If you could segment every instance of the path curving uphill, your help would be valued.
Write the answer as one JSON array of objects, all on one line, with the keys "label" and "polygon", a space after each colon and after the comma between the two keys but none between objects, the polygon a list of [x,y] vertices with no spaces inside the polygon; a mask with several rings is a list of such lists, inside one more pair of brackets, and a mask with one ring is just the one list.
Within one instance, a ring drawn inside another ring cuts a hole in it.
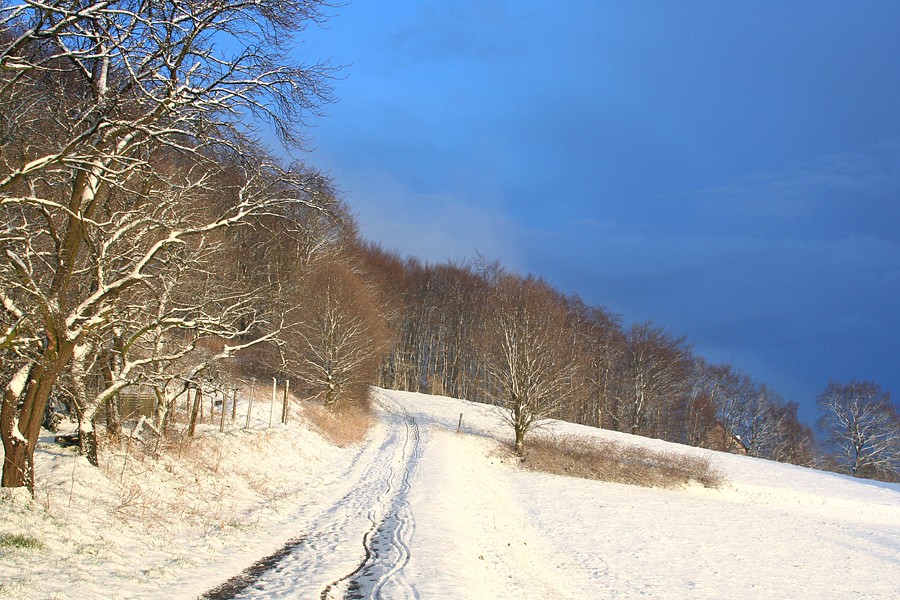
[{"label": "path curving uphill", "polygon": [[[415,526],[408,499],[411,483],[421,458],[423,445],[419,423],[386,397],[378,400],[383,422],[373,430],[374,434],[339,477],[335,477],[333,489],[324,492],[336,499],[319,507],[316,513],[302,520],[307,524],[277,551],[259,560],[242,572],[202,595],[203,599],[218,600],[237,598],[319,598],[323,600],[376,598],[415,599],[420,597],[413,584],[405,577],[404,568],[410,560],[410,542]],[[312,572],[327,574],[327,580],[310,580]]]},{"label": "path curving uphill", "polygon": [[404,416],[403,447],[399,455],[403,459],[400,465],[391,465],[383,480],[384,489],[368,513],[371,526],[363,538],[365,557],[354,570],[329,584],[320,595],[320,600],[382,598],[383,589],[391,590],[384,598],[419,598],[413,586],[404,576],[403,570],[410,560],[410,539],[415,525],[409,507],[410,476],[417,466],[421,453],[419,426],[411,416]]}]

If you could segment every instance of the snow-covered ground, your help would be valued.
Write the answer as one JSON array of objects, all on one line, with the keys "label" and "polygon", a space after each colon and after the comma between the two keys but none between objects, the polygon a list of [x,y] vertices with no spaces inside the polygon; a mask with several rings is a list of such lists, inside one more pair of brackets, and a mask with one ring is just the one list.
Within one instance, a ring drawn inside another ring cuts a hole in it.
[{"label": "snow-covered ground", "polygon": [[27,598],[431,598],[900,598],[900,486],[870,482],[750,458],[717,453],[563,423],[548,425],[555,430],[708,455],[729,481],[721,488],[650,489],[541,474],[522,469],[506,448],[511,436],[494,408],[443,397],[375,390],[378,419],[364,443],[342,449],[327,443],[301,418],[269,429],[267,405],[252,431],[233,430],[222,435],[210,424],[205,441],[159,461],[120,454],[105,456],[103,470],[93,469],[70,451],[43,444],[36,457],[39,480],[35,502],[8,492],[0,502],[0,534],[21,534],[40,539],[44,548],[23,550],[0,547],[0,597]]}]

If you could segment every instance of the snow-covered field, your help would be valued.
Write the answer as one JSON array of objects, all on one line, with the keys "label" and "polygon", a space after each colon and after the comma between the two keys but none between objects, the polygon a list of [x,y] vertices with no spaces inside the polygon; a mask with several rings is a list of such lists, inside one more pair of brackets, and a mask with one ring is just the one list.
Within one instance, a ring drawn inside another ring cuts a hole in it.
[{"label": "snow-covered field", "polygon": [[0,498],[0,534],[21,534],[42,540],[43,548],[23,550],[0,546],[0,597],[13,598],[423,598],[900,598],[900,486],[875,483],[744,457],[716,453],[562,423],[548,425],[552,430],[707,454],[729,480],[722,488],[649,489],[535,473],[522,469],[503,444],[512,436],[493,408],[443,397],[375,390],[378,420],[364,443],[341,449],[326,442],[301,419],[268,429],[268,406],[251,431],[203,432],[208,439],[160,462],[122,453],[105,456],[102,470],[93,469],[71,452],[47,443],[37,451],[38,487],[34,503],[19,493]]}]

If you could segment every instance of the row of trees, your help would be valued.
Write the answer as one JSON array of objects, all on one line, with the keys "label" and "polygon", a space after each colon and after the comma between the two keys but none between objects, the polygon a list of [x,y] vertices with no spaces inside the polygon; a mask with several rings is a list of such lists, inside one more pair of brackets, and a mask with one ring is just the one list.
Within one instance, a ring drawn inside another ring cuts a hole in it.
[{"label": "row of trees", "polygon": [[[286,144],[298,145],[304,117],[329,99],[328,65],[300,65],[287,55],[294,34],[321,17],[321,1],[225,0],[215,2],[108,0],[100,2],[0,2],[0,375],[3,389],[0,429],[4,451],[3,487],[34,486],[33,455],[49,398],[63,398],[77,415],[83,452],[96,464],[95,415],[104,406],[114,434],[117,393],[140,382],[156,394],[155,429],[165,431],[175,401],[228,357],[266,343],[274,354],[290,336],[309,341],[325,323],[299,322],[297,305],[325,315],[328,302],[300,294],[306,279],[340,281],[341,291],[351,279],[335,257],[340,241],[354,233],[326,178],[299,165],[285,167],[256,143],[253,122],[268,122]],[[319,360],[303,349],[281,361]]]},{"label": "row of trees", "polygon": [[[297,65],[286,54],[293,34],[320,18],[324,2],[275,0],[44,2],[0,2],[0,384],[0,434],[4,449],[2,486],[33,486],[33,454],[49,399],[66,401],[78,419],[82,451],[96,464],[99,439],[94,428],[102,409],[108,434],[117,434],[117,394],[138,385],[154,390],[153,431],[165,436],[177,401],[221,372],[236,368],[290,377],[295,391],[329,405],[366,398],[367,385],[444,394],[503,406],[521,453],[527,432],[541,419],[553,417],[593,426],[801,464],[814,463],[813,434],[797,417],[797,407],[731,365],[709,364],[684,339],[648,322],[625,327],[614,313],[559,292],[540,279],[508,273],[497,263],[425,265],[358,241],[352,219],[325,177],[298,164],[286,167],[258,145],[250,123],[267,121],[285,143],[298,145],[304,116],[329,100],[328,65]],[[884,476],[897,470],[896,436],[882,433],[898,423],[890,400],[878,390],[863,397],[878,399],[876,434],[862,426],[842,456],[853,475]],[[842,432],[867,419],[837,417],[853,395],[835,386],[822,395],[823,426],[839,445]]]},{"label": "row of trees", "polygon": [[830,383],[819,397],[821,442],[817,444],[812,430],[798,419],[798,404],[783,400],[776,391],[729,364],[711,364],[693,352],[686,340],[648,322],[623,327],[617,317],[604,308],[587,306],[577,297],[567,297],[539,279],[505,273],[499,265],[481,261],[467,265],[423,265],[414,260],[403,261],[379,249],[368,247],[366,261],[380,276],[380,288],[390,290],[396,339],[378,377],[382,386],[440,393],[503,406],[516,435],[516,448],[523,453],[525,433],[540,419],[549,417],[682,443],[808,466],[818,466],[858,476],[900,481],[900,418],[890,395],[873,382]]},{"label": "row of trees", "polygon": [[830,383],[819,397],[821,443],[817,444],[812,430],[798,419],[798,404],[783,400],[776,391],[729,364],[711,364],[694,353],[686,340],[648,322],[624,327],[608,309],[586,306],[577,296],[567,297],[540,279],[507,273],[496,263],[424,265],[415,260],[405,260],[370,245],[361,249],[366,267],[383,297],[393,327],[393,342],[378,375],[379,386],[436,393],[501,405],[514,432],[517,451],[524,452],[525,434],[540,420],[549,417],[687,444],[809,466],[818,466],[865,477],[900,481],[900,418],[888,392],[871,382]]},{"label": "row of trees", "polygon": [[385,299],[395,336],[377,380],[384,387],[434,392],[504,406],[515,431],[517,447],[523,451],[525,434],[536,421],[547,417],[724,450],[740,446],[752,455],[807,465],[813,461],[813,434],[797,417],[797,406],[730,365],[710,364],[694,353],[686,340],[648,322],[624,328],[617,317],[604,308],[587,306],[577,297],[567,297],[540,279],[507,273],[498,265],[482,261],[466,265],[424,265],[414,260],[405,260],[372,246],[362,249],[367,269]]}]

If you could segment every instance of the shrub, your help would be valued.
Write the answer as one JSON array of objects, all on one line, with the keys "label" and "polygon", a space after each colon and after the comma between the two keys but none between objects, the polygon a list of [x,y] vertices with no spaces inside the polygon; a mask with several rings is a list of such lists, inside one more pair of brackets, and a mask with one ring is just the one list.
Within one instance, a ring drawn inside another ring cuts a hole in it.
[{"label": "shrub", "polygon": [[629,445],[607,440],[599,440],[570,436],[556,436],[542,435],[535,437],[529,445],[529,450],[523,462],[526,467],[532,470],[568,476],[650,487],[673,488],[693,482],[712,488],[719,487],[724,481],[724,476],[710,465],[709,460],[703,457],[674,452],[657,451],[638,445]]},{"label": "shrub", "polygon": [[365,438],[372,421],[371,409],[368,404],[347,402],[327,407],[318,404],[305,404],[304,409],[304,415],[323,437],[339,447],[345,447],[360,442]]}]

